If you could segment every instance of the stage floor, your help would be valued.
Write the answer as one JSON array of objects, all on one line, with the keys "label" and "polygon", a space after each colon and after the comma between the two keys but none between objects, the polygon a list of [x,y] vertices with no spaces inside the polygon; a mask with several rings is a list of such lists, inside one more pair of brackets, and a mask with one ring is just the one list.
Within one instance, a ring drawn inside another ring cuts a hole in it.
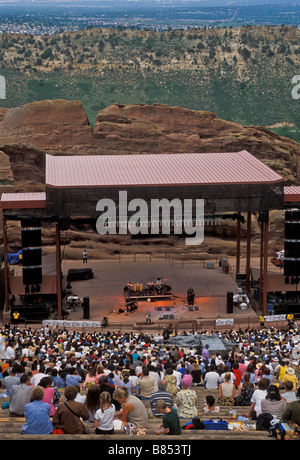
[{"label": "stage floor", "polygon": [[[144,322],[147,311],[151,311],[151,318],[153,322],[158,320],[164,315],[174,315],[174,320],[197,320],[209,318],[227,318],[235,315],[244,316],[257,316],[251,307],[244,311],[235,306],[232,314],[227,314],[227,291],[237,292],[237,285],[232,275],[224,273],[216,263],[214,269],[204,268],[202,262],[192,261],[183,264],[179,261],[175,263],[159,259],[120,260],[89,260],[87,264],[83,264],[82,261],[62,260],[62,269],[65,281],[69,268],[91,268],[94,273],[94,278],[86,281],[72,281],[72,293],[81,297],[89,296],[90,302],[90,320],[101,321],[104,316],[108,316],[111,323],[116,322],[133,323]],[[138,309],[129,314],[119,313],[119,309],[126,310],[123,289],[127,283],[141,283],[146,284],[151,281],[155,281],[157,277],[166,278],[168,283],[172,288],[172,300],[150,302],[144,301],[138,301]],[[191,311],[186,305],[186,294],[189,287],[195,288],[195,305],[200,309]],[[76,320],[83,319],[83,310],[79,308],[76,312],[72,312],[69,319]],[[170,307],[169,311],[164,310],[166,306]],[[162,312],[156,309],[161,306]]]}]

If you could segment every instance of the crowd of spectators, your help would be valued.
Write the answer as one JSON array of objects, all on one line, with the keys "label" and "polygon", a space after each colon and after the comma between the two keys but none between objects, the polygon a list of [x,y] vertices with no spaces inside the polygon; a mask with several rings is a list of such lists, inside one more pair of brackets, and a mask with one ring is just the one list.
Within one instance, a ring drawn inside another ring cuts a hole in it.
[{"label": "crowd of spectators", "polygon": [[[221,406],[241,405],[247,407],[249,419],[256,420],[258,429],[267,429],[272,419],[289,420],[300,425],[299,359],[300,337],[297,328],[280,329],[263,327],[259,329],[234,330],[218,333],[229,346],[227,351],[221,353],[211,350],[206,345],[202,350],[197,348],[182,349],[171,344],[165,334],[126,333],[105,331],[81,332],[55,328],[24,329],[8,324],[0,331],[2,340],[2,354],[0,369],[1,396],[9,399],[1,406],[7,408],[12,417],[26,417],[26,422],[22,429],[23,434],[45,434],[62,431],[66,433],[87,433],[87,421],[96,433],[113,433],[119,421],[124,428],[147,428],[151,417],[160,418],[163,424],[157,433],[180,434],[180,419],[189,420],[199,417],[196,386],[203,386],[207,394],[201,413],[218,412]],[[210,335],[215,332],[201,331],[201,335]],[[64,402],[60,402],[62,388],[64,391]]]}]

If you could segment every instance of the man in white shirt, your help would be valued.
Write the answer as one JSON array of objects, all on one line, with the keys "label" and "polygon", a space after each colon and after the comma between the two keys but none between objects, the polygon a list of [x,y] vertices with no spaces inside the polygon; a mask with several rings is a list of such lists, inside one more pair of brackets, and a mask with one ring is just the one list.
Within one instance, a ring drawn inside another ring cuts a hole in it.
[{"label": "man in white shirt", "polygon": [[212,389],[210,390],[217,389],[218,389],[220,379],[219,374],[215,371],[215,367],[212,365],[211,364],[209,372],[206,373],[204,380],[204,385],[206,389]]},{"label": "man in white shirt", "polygon": [[261,403],[262,399],[265,399],[267,392],[267,387],[269,383],[269,379],[262,378],[257,384],[257,388],[254,392],[251,398],[251,404],[249,408],[249,415],[248,413],[249,418],[256,419],[261,412]]},{"label": "man in white shirt", "polygon": [[177,385],[176,383],[178,389],[182,388],[181,387],[182,373],[178,371],[174,368],[176,366],[172,366],[173,371],[173,375],[176,377],[177,383]]},{"label": "man in white shirt", "polygon": [[47,375],[44,371],[44,368],[41,368],[39,372],[33,376],[31,380],[33,387],[34,387],[38,386],[40,381],[43,377],[47,377]]},{"label": "man in white shirt", "polygon": [[13,343],[9,343],[6,349],[5,354],[5,359],[8,360],[12,359],[14,360],[16,355],[15,354],[15,348],[14,350],[15,345]]}]

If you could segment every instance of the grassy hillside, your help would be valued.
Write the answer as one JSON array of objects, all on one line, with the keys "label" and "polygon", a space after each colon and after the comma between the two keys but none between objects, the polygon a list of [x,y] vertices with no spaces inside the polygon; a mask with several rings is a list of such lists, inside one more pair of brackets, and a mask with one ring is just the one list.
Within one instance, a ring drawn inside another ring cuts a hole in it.
[{"label": "grassy hillside", "polygon": [[220,117],[246,125],[273,125],[277,123],[290,123],[284,133],[295,138],[299,137],[300,117],[300,100],[292,99],[292,77],[299,73],[300,55],[300,31],[294,27],[247,27],[235,28],[222,28],[207,30],[171,31],[163,32],[128,30],[95,29],[52,36],[15,36],[7,33],[0,36],[0,73],[6,77],[6,99],[0,101],[0,107],[12,107],[39,100],[60,98],[81,100],[92,125],[99,110],[114,103],[162,103],[174,106],[181,106],[193,109],[214,111]]}]

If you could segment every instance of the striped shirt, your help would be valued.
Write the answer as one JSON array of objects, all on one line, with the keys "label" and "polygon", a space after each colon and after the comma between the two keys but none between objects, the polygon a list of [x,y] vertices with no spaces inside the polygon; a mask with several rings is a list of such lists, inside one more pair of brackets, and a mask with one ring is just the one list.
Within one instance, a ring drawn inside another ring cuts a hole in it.
[{"label": "striped shirt", "polygon": [[151,395],[150,401],[150,405],[154,416],[160,417],[164,416],[155,410],[157,401],[160,400],[166,401],[165,402],[169,408],[172,408],[173,402],[173,398],[172,394],[164,390],[159,390],[155,392]]}]

